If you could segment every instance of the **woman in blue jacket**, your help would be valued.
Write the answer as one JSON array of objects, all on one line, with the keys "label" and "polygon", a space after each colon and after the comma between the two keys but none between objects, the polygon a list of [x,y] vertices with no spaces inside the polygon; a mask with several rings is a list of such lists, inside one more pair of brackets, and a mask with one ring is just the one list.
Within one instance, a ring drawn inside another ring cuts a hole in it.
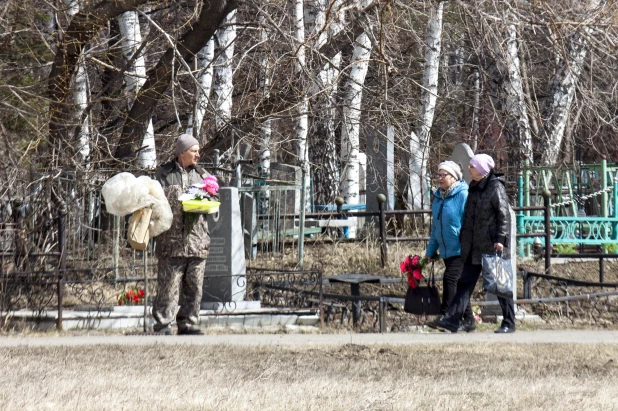
[{"label": "woman in blue jacket", "polygon": [[[445,264],[445,271],[443,277],[443,293],[440,314],[444,315],[448,310],[457,290],[457,284],[463,268],[463,262],[461,258],[461,251],[460,234],[463,216],[468,194],[468,185],[462,178],[462,171],[458,164],[452,161],[446,161],[438,165],[438,177],[439,187],[434,194],[434,200],[432,204],[432,226],[430,238],[426,252],[426,256],[430,262],[435,257],[438,251]],[[476,326],[471,306],[468,304],[463,317],[462,330],[468,332],[475,330]]]}]

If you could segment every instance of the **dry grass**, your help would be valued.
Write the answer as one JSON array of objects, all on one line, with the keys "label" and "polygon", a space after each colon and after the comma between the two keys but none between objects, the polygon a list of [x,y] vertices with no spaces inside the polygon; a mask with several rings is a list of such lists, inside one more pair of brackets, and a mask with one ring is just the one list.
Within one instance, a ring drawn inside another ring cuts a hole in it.
[{"label": "dry grass", "polygon": [[[388,243],[388,261],[386,267],[381,267],[380,250],[378,243],[372,239],[356,243],[335,241],[324,241],[318,240],[304,245],[303,268],[309,268],[315,263],[320,263],[325,275],[330,275],[353,272],[392,276],[401,276],[399,264],[407,255],[414,254],[425,255],[421,243]],[[274,268],[287,268],[292,269],[297,267],[298,259],[298,249],[288,245],[282,253],[276,254],[258,254],[258,260],[250,262],[250,266]]]},{"label": "dry grass", "polygon": [[3,361],[0,367],[0,408],[5,410],[52,409],[108,410],[363,410],[463,409],[484,410],[552,410],[557,409],[586,410],[617,410],[618,345],[444,344],[440,345],[388,346],[346,345],[342,346],[308,347],[265,346],[259,347],[205,346],[109,346],[42,348],[5,348],[1,350]]}]

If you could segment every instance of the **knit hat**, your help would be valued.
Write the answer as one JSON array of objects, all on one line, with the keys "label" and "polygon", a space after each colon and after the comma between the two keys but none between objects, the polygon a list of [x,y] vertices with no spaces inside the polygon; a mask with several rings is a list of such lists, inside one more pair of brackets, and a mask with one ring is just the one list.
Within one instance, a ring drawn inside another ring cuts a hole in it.
[{"label": "knit hat", "polygon": [[470,165],[472,166],[484,176],[485,176],[493,169],[495,165],[494,161],[492,157],[486,154],[477,154],[472,157],[470,161]]},{"label": "knit hat", "polygon": [[192,147],[199,144],[198,140],[191,135],[187,134],[180,134],[175,142],[176,152],[177,155],[182,153],[186,151]]},{"label": "knit hat", "polygon": [[447,172],[454,177],[458,181],[462,179],[462,173],[461,169],[459,165],[453,161],[446,161],[441,163],[440,163],[438,167],[439,170],[443,170]]}]

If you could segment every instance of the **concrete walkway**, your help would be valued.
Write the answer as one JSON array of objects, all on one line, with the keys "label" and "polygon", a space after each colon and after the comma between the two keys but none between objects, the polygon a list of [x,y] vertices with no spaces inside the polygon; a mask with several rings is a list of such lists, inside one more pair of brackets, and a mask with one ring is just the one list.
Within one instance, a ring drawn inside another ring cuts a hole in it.
[{"label": "concrete walkway", "polygon": [[427,333],[356,334],[233,334],[194,336],[151,336],[145,335],[95,336],[29,337],[0,337],[0,349],[6,347],[42,347],[65,346],[118,345],[147,345],[152,344],[181,345],[185,344],[196,345],[276,346],[319,346],[353,344],[365,345],[370,344],[390,344],[399,345],[452,343],[456,344],[491,343],[541,344],[545,343],[558,344],[564,343],[575,344],[618,344],[618,331],[586,330],[544,330],[540,331],[520,331],[513,334],[499,335],[489,332],[479,332],[467,334]]}]

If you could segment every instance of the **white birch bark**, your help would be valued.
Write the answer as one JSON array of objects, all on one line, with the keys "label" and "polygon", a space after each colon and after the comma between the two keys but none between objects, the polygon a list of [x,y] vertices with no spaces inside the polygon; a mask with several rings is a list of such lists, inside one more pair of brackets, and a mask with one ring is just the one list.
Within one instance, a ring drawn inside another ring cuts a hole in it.
[{"label": "white birch bark", "polygon": [[338,158],[336,147],[336,124],[337,112],[336,98],[338,87],[339,69],[341,62],[341,53],[337,53],[331,60],[319,73],[319,77],[321,92],[312,110],[315,114],[311,126],[313,138],[312,152],[314,191],[314,199],[317,204],[332,204],[339,193],[339,181]]},{"label": "white birch bark", "polygon": [[[582,71],[584,60],[588,52],[589,44],[586,36],[592,36],[592,29],[585,24],[592,21],[595,17],[593,10],[599,7],[601,0],[589,0],[585,6],[589,13],[589,21],[584,23],[578,30],[585,32],[585,36],[576,31],[569,37],[564,58],[560,58],[557,70],[551,85],[549,94],[542,113],[542,125],[540,132],[541,164],[546,165],[553,165],[558,161],[563,138],[569,115],[573,102],[578,81]],[[556,53],[558,57],[562,53]]]},{"label": "white birch bark", "polygon": [[[126,89],[129,101],[129,107],[133,104],[135,97],[145,82],[146,76],[145,60],[142,54],[133,59],[135,54],[142,44],[142,40],[138,15],[137,11],[130,11],[122,14],[118,17],[119,28],[122,38],[122,49],[123,55],[127,61],[133,61],[130,67],[125,75]],[[156,149],[152,119],[149,119],[146,130],[138,156],[138,166],[147,169],[154,169],[156,166]]]},{"label": "white birch bark", "polygon": [[211,38],[203,48],[197,53],[197,63],[198,83],[196,89],[196,99],[194,109],[186,133],[193,135],[198,138],[207,109],[210,97],[210,93],[212,88],[214,69],[213,58],[214,60],[214,39]]},{"label": "white birch bark", "polygon": [[430,200],[427,195],[428,189],[426,176],[429,150],[430,132],[433,122],[437,97],[439,68],[441,49],[443,4],[442,0],[436,5],[432,4],[427,28],[424,70],[422,84],[419,123],[415,132],[411,132],[410,140],[409,181],[409,188],[408,201],[410,209],[423,209],[429,206]]},{"label": "white birch bark", "polygon": [[327,4],[330,9],[330,13],[334,15],[329,27],[329,36],[334,37],[344,29],[346,21],[345,16],[345,11],[341,9],[343,9],[345,5],[346,0],[332,0]]},{"label": "white birch bark", "polygon": [[472,141],[471,148],[473,152],[476,152],[478,145],[480,126],[479,118],[480,114],[480,96],[481,92],[480,81],[480,74],[478,69],[475,69],[473,73],[473,79],[474,77],[473,86],[473,105],[472,128],[471,133],[472,137]]},{"label": "white birch bark", "polygon": [[[356,38],[352,59],[352,63],[344,97],[342,137],[341,138],[341,154],[342,176],[341,192],[346,204],[359,204],[359,145],[362,93],[372,47],[368,34],[364,33]],[[356,228],[353,224],[349,229],[349,238],[356,238]]]},{"label": "white birch bark", "polygon": [[[270,176],[270,148],[272,132],[272,120],[269,116],[261,125],[260,130],[260,142],[258,150],[258,156],[260,176],[267,178]],[[267,52],[263,50],[260,59],[260,66],[262,74],[262,80],[263,94],[265,99],[269,99],[270,95],[272,81],[271,74],[270,60]],[[260,36],[263,44],[267,44],[269,37],[268,31],[263,24],[260,29]],[[260,21],[263,22],[264,18],[260,15]]]},{"label": "white birch bark", "polygon": [[[313,182],[313,199],[316,204],[331,204],[339,193],[338,156],[336,148],[335,132],[337,80],[339,76],[339,68],[341,60],[341,53],[337,53],[333,58],[318,71],[318,75],[310,84],[310,94],[312,98],[312,109],[309,121],[310,127],[310,140],[309,157],[311,162]],[[315,50],[319,50],[328,40],[330,27],[326,21],[326,9],[332,4],[327,0],[308,0],[305,5],[305,26],[308,46]]]},{"label": "white birch bark", "polygon": [[558,160],[563,137],[569,114],[575,94],[577,84],[587,52],[588,43],[586,39],[575,32],[571,37],[567,45],[566,60],[561,60],[558,69],[552,82],[550,91],[543,110],[540,144],[541,150],[541,161],[543,165],[554,165]]},{"label": "white birch bark", "polygon": [[76,118],[82,120],[77,143],[77,149],[81,162],[88,167],[88,160],[90,153],[90,141],[91,137],[90,126],[90,120],[88,115],[84,116],[84,112],[88,105],[89,87],[88,77],[83,63],[78,64],[75,78],[74,97],[74,101],[77,108],[76,113]]},{"label": "white birch bark", "polygon": [[328,41],[328,27],[326,27],[326,14],[327,0],[308,0],[305,5],[304,12],[304,21],[308,38],[310,39],[309,43],[316,49],[320,48]]},{"label": "white birch bark", "polygon": [[217,30],[215,36],[215,51],[216,59],[214,67],[214,81],[213,88],[215,104],[215,124],[217,132],[221,130],[229,123],[231,118],[233,83],[233,62],[236,34],[236,12],[235,10],[228,14],[222,23],[222,27]]},{"label": "white birch bark", "polygon": [[301,183],[302,188],[305,192],[305,204],[302,206],[307,210],[310,200],[308,193],[309,185],[309,157],[307,140],[308,132],[308,100],[307,91],[305,88],[306,51],[305,46],[304,7],[304,0],[294,0],[294,37],[296,42],[295,46],[297,47],[296,58],[295,74],[300,81],[297,83],[301,89],[299,93],[301,101],[298,103],[296,121],[297,156],[299,165],[302,168],[304,176]]},{"label": "white birch bark", "polygon": [[68,16],[73,17],[79,10],[79,0],[64,0],[64,4],[66,8],[65,10]]},{"label": "white birch bark", "polygon": [[[81,122],[78,126],[80,130],[78,135],[76,151],[79,156],[80,162],[87,166],[88,159],[90,152],[90,140],[91,136],[90,129],[90,120],[88,115],[84,116],[84,112],[89,102],[89,83],[87,74],[83,61],[77,65],[74,87],[74,95],[73,97],[76,108],[75,118]],[[79,0],[63,0],[66,7],[66,12],[69,17],[74,16],[79,10]]]},{"label": "white birch bark", "polygon": [[[505,123],[505,127],[508,133],[510,140],[508,144],[512,149],[510,154],[514,154],[514,159],[508,163],[518,162],[521,167],[526,154],[531,162],[533,158],[532,136],[529,121],[528,113],[522,81],[518,45],[516,23],[515,16],[509,15],[507,20],[514,23],[507,25],[507,37],[505,55],[505,60],[508,72],[508,78],[504,83],[504,89],[506,100],[505,108],[507,117]],[[515,150],[519,151],[517,153],[513,152]]]}]

